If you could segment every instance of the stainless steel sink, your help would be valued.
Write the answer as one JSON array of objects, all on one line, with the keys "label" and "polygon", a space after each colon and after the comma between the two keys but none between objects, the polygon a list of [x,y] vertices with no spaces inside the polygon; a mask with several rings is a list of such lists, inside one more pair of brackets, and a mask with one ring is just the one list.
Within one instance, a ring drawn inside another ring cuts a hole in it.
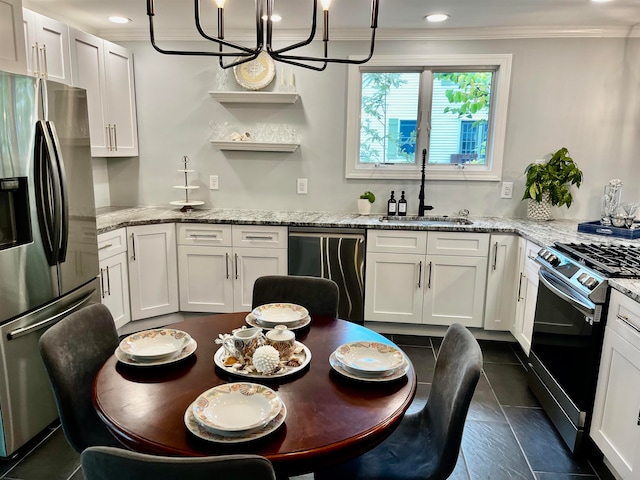
[{"label": "stainless steel sink", "polygon": [[406,222],[417,223],[423,225],[440,225],[444,226],[449,225],[469,225],[474,224],[465,217],[459,216],[445,216],[447,215],[439,216],[430,215],[428,216],[383,216],[378,220],[383,223],[397,223]]}]

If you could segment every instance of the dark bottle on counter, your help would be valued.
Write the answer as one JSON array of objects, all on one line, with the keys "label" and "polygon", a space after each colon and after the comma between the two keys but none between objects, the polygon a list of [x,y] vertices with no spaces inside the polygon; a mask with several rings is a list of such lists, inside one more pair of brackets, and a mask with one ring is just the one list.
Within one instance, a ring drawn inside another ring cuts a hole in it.
[{"label": "dark bottle on counter", "polygon": [[395,216],[397,213],[397,203],[394,197],[394,191],[391,191],[390,199],[388,200],[388,204],[387,215],[390,216]]},{"label": "dark bottle on counter", "polygon": [[406,192],[402,191],[400,200],[398,202],[398,215],[401,216],[406,216],[407,214],[407,202],[405,198],[405,193]]}]

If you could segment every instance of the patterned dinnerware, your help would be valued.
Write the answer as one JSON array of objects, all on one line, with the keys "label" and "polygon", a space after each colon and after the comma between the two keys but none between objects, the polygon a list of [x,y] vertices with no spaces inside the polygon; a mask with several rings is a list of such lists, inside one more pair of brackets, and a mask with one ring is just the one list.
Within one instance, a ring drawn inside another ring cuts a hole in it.
[{"label": "patterned dinnerware", "polygon": [[310,314],[307,309],[299,305],[288,303],[273,303],[259,306],[255,308],[252,312],[259,324],[268,327],[274,327],[277,325],[283,325],[288,326],[297,324]]},{"label": "patterned dinnerware", "polygon": [[173,356],[182,350],[191,339],[187,333],[179,330],[163,328],[143,331],[128,336],[120,342],[119,347],[123,352],[138,361],[156,361],[164,358]]},{"label": "patterned dinnerware", "polygon": [[360,375],[375,376],[384,376],[400,367],[405,361],[405,357],[402,351],[396,347],[385,343],[362,341],[344,344],[337,348],[334,353],[337,360],[352,373]]}]

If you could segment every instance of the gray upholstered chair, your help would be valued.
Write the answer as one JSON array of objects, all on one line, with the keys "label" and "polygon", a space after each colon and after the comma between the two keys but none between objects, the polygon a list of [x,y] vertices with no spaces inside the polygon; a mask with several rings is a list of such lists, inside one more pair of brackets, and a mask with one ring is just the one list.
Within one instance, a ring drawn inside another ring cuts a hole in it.
[{"label": "gray upholstered chair", "polygon": [[188,480],[225,479],[275,480],[276,477],[271,462],[267,459],[257,455],[245,455],[241,454],[210,457],[176,457],[156,456],[110,447],[89,447],[81,455],[81,465],[86,480]]},{"label": "gray upholstered chair", "polygon": [[66,317],[44,333],[39,340],[39,348],[54,394],[63,431],[69,444],[79,453],[89,446],[102,445],[116,446],[120,445],[97,415],[92,402],[92,384],[96,373],[118,346],[119,340],[112,316],[107,308],[101,304],[94,304],[82,308]]},{"label": "gray upholstered chair", "polygon": [[433,382],[427,402],[421,411],[405,416],[397,429],[379,446],[349,462],[314,473],[316,480],[413,479],[446,479],[454,470],[459,453],[466,416],[482,367],[482,356],[481,349],[471,333],[460,324],[454,324],[449,327],[442,343],[436,364]]},{"label": "gray upholstered chair", "polygon": [[256,279],[253,290],[252,309],[264,304],[281,302],[292,303],[304,306],[309,311],[310,315],[314,315],[334,317],[338,317],[339,291],[338,286],[334,281],[322,278],[306,276],[263,276]]}]

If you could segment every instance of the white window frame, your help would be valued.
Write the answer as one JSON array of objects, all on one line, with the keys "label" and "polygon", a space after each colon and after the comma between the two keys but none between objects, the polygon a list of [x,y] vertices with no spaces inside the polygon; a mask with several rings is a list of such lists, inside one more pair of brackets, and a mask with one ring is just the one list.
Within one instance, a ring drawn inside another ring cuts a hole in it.
[{"label": "white window frame", "polygon": [[[360,135],[361,91],[361,72],[373,67],[387,67],[392,69],[418,67],[428,67],[432,68],[449,67],[471,69],[475,67],[495,68],[494,87],[492,109],[489,129],[490,137],[489,154],[486,165],[427,165],[425,171],[426,179],[439,180],[501,181],[506,129],[512,58],[511,54],[467,54],[461,55],[393,56],[374,56],[365,66],[350,65],[348,71],[346,152],[345,171],[346,178],[367,179],[421,179],[421,163],[419,153],[415,165],[399,165],[372,164],[368,165],[360,163]],[[422,89],[421,98],[432,94],[429,89]]]}]

